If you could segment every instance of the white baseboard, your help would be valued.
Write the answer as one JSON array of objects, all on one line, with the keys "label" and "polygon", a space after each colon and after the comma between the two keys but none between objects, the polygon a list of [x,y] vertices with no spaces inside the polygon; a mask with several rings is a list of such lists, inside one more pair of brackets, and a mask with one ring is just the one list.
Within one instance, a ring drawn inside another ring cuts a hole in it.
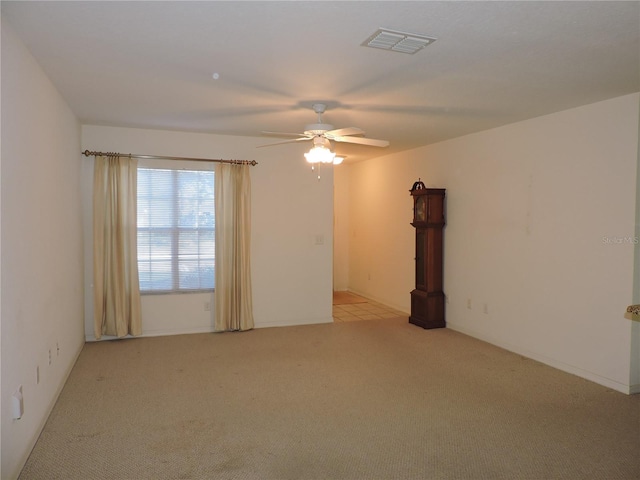
[{"label": "white baseboard", "polygon": [[[212,326],[207,326],[188,328],[162,329],[142,331],[144,332],[140,335],[136,336],[127,336],[122,338],[134,338],[149,337],[164,336],[188,334],[203,333],[211,333],[214,331]],[[115,340],[119,337],[103,335],[101,339],[97,340],[93,334],[85,335],[85,340],[88,342]]]},{"label": "white baseboard", "polygon": [[298,321],[290,320],[267,322],[257,322],[255,326],[256,329],[274,327],[293,326],[310,325],[314,324],[333,323],[333,317],[323,317],[321,318],[311,319],[307,319],[303,322]]},{"label": "white baseboard", "polygon": [[[213,327],[208,325],[199,327],[167,329],[147,330],[138,336],[128,336],[123,338],[136,338],[190,334],[205,333],[214,333]],[[307,319],[303,322],[292,320],[265,322],[257,322],[254,328],[258,329],[262,328],[292,326],[329,323],[333,322],[333,317],[324,317],[315,319]],[[98,341],[93,334],[85,335],[86,342],[106,341],[119,339],[113,336],[104,336]]]},{"label": "white baseboard", "polygon": [[505,343],[468,328],[462,327],[453,323],[447,322],[446,327],[486,342],[509,351],[523,356],[560,370],[577,376],[614,390],[628,395],[631,394],[640,393],[640,385],[626,385],[616,381],[562,362],[547,357],[510,344]]}]

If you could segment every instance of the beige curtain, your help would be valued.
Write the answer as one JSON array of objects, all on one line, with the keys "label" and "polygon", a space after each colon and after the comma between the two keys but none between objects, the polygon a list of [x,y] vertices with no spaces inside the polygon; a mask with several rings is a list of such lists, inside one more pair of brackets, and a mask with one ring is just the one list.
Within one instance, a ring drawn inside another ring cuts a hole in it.
[{"label": "beige curtain", "polygon": [[219,163],[216,167],[215,182],[216,209],[215,252],[216,261],[215,272],[215,332],[247,330],[254,328],[252,298],[250,260],[250,241],[251,229],[250,208],[251,194],[249,165],[240,165]]},{"label": "beige curtain", "polygon": [[142,334],[140,297],[137,260],[137,160],[127,158],[96,156],[94,170],[93,210],[94,286],[94,330],[96,339],[100,339],[102,335],[122,337],[128,335],[138,335]]}]

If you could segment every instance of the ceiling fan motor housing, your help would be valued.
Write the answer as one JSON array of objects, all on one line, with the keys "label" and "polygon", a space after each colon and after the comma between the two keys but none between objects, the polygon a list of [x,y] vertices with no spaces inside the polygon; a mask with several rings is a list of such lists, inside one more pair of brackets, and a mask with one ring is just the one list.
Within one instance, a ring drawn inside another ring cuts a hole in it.
[{"label": "ceiling fan motor housing", "polygon": [[316,103],[312,105],[314,111],[318,116],[318,123],[314,124],[310,124],[305,127],[305,135],[320,135],[330,130],[334,129],[333,125],[327,124],[322,122],[322,115],[326,109],[326,104]]},{"label": "ceiling fan motor housing", "polygon": [[323,123],[318,123],[316,124],[310,124],[305,127],[304,133],[307,135],[320,135],[326,132],[334,129],[334,126],[329,124]]},{"label": "ceiling fan motor housing", "polygon": [[318,135],[314,136],[313,141],[314,148],[317,147],[323,148],[330,149],[331,147],[330,141],[326,138],[318,134]]}]

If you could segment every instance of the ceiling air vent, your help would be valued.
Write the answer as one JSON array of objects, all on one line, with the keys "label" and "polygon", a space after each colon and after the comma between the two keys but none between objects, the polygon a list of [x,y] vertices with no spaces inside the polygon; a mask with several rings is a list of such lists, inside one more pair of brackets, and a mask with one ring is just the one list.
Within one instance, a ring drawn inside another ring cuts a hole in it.
[{"label": "ceiling air vent", "polygon": [[361,44],[363,46],[393,51],[402,53],[413,54],[434,42],[436,38],[422,35],[396,31],[383,28],[382,27]]}]

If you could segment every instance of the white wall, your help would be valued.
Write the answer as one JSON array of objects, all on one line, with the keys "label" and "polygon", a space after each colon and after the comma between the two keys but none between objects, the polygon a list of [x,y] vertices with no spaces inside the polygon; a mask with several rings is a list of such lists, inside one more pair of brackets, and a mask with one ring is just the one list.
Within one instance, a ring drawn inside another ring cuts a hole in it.
[{"label": "white wall", "polygon": [[[320,182],[304,161],[301,146],[289,145],[258,149],[254,147],[265,143],[265,138],[255,138],[84,125],[82,129],[82,150],[105,151],[151,155],[255,160],[260,163],[251,169],[252,190],[252,270],[254,317],[256,327],[332,322],[332,289],[333,181],[331,169],[324,169]],[[143,336],[213,331],[213,295],[201,294],[143,295]],[[84,160],[83,177],[85,213],[85,326],[88,341],[94,339],[92,317],[91,207],[92,158]],[[211,302],[211,311],[204,311],[205,302]]]},{"label": "white wall", "polygon": [[345,163],[334,167],[334,236],[333,241],[334,247],[333,270],[333,289],[337,291],[345,291],[349,289],[348,250],[348,242],[349,224],[348,220],[349,184],[349,169]]},{"label": "white wall", "polygon": [[[2,102],[1,247],[1,301],[2,307],[1,330],[1,417],[2,456],[1,478],[6,479],[16,478],[36,440],[84,342],[83,317],[82,238],[80,184],[80,128],[72,112],[9,26],[2,20]],[[12,419],[11,396],[20,384],[24,389],[24,416],[19,420]],[[35,376],[39,368],[39,382]]]},{"label": "white wall", "polygon": [[349,165],[348,199],[348,234],[349,290],[381,302],[403,312],[410,312],[410,300],[409,293],[414,287],[414,230],[410,224],[412,220],[412,200],[409,193],[410,188],[419,175],[427,182],[422,173],[416,174],[410,164],[415,163],[416,153],[401,155],[387,156],[376,159]]},{"label": "white wall", "polygon": [[[630,383],[635,394],[640,392],[640,321],[634,320],[629,314],[628,319],[633,320],[631,324],[632,330],[631,355],[631,366]],[[640,240],[635,244],[634,259],[634,270],[633,293],[632,304],[636,305],[640,303]],[[635,238],[640,239],[640,134],[638,140],[638,166],[636,174],[636,199]],[[640,118],[640,108],[638,114]]]},{"label": "white wall", "polygon": [[638,93],[459,138],[412,151],[349,166],[349,289],[405,310],[409,309],[414,276],[414,231],[410,225],[412,205],[408,190],[420,176],[428,187],[447,188],[447,225],[445,229],[445,287],[448,326],[621,391],[635,391],[639,386],[631,383],[632,322],[624,316],[624,309],[632,302],[638,150]]}]

